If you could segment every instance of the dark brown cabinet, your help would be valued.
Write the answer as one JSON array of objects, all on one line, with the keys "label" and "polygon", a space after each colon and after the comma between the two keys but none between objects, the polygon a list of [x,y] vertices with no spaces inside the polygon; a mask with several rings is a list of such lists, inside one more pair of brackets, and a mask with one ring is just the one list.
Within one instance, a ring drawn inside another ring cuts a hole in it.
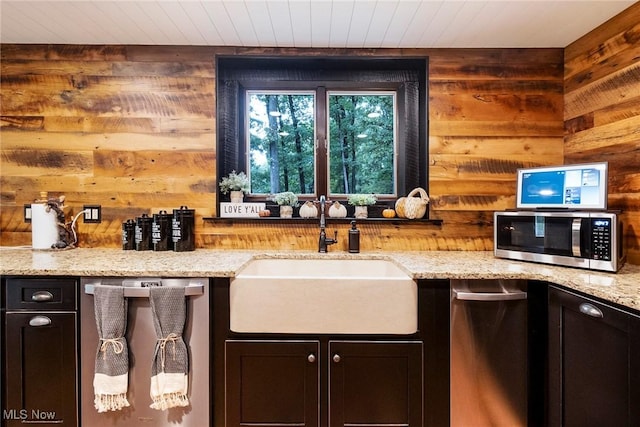
[{"label": "dark brown cabinet", "polygon": [[422,342],[365,342],[331,341],[329,345],[329,375],[328,379],[329,407],[329,427],[338,427],[358,425],[369,426],[414,426],[419,427],[423,425],[422,354]]},{"label": "dark brown cabinet", "polygon": [[366,341],[278,341],[230,341],[226,342],[226,375],[227,413],[226,426],[258,425],[297,426],[315,427],[321,425],[320,408],[328,408],[326,415],[330,427],[353,425],[380,426],[423,426],[422,342]]},{"label": "dark brown cabinet", "polygon": [[70,279],[8,278],[3,283],[6,304],[3,322],[4,331],[3,344],[3,396],[3,421],[8,427],[28,424],[77,426],[77,308],[76,304],[77,280]]},{"label": "dark brown cabinet", "polygon": [[257,425],[300,426],[315,427],[319,426],[319,412],[318,403],[319,399],[320,355],[319,342],[315,341],[227,341],[226,346],[226,426]]},{"label": "dark brown cabinet", "polygon": [[554,287],[549,288],[549,426],[636,426],[640,425],[640,341],[640,316],[603,303]]}]

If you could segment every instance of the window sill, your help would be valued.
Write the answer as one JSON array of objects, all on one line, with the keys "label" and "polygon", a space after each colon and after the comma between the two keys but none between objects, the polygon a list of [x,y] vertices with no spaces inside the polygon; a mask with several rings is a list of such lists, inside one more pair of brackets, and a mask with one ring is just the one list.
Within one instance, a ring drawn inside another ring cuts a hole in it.
[{"label": "window sill", "polygon": [[[291,224],[303,224],[307,223],[318,227],[319,218],[302,218],[298,217],[290,218],[283,218],[272,216],[270,217],[253,217],[249,218],[237,217],[204,217],[203,221],[215,224],[244,223],[255,223],[262,222],[266,223]],[[381,223],[393,225],[398,225],[410,223],[417,223],[427,225],[432,225],[440,227],[443,223],[443,219],[419,219],[393,218],[356,218],[352,217],[338,218],[326,217],[326,225],[337,224],[347,224],[354,220],[360,223]]]}]

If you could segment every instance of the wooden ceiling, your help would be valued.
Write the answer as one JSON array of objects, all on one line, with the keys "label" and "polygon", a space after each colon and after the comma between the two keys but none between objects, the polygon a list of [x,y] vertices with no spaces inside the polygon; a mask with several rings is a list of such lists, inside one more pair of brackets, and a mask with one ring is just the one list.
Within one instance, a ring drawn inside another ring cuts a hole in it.
[{"label": "wooden ceiling", "polygon": [[49,44],[213,45],[218,46],[370,48],[552,47],[564,47],[635,3],[627,0],[511,1],[439,0],[426,1],[410,0],[273,0],[97,1],[60,1],[2,0],[0,4],[1,22],[0,40],[4,43]]}]

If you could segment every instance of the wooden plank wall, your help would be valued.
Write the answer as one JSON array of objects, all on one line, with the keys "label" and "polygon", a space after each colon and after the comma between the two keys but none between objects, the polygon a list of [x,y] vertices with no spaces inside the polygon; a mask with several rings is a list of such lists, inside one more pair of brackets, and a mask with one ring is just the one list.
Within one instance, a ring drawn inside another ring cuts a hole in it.
[{"label": "wooden plank wall", "polygon": [[203,214],[210,214],[215,203],[215,75],[211,49],[186,47],[174,48],[150,48],[127,46],[75,46],[3,45],[2,50],[2,245],[30,244],[30,226],[22,221],[22,206],[36,198],[41,190],[65,195],[72,214],[80,211],[83,204],[102,204],[104,221],[100,224],[84,224],[79,220],[80,244],[86,247],[117,247],[120,243],[122,221],[144,213],[151,214],[163,209],[169,210],[185,205]]},{"label": "wooden plank wall", "polygon": [[[41,190],[65,195],[74,213],[80,211],[83,204],[102,204],[104,221],[100,224],[79,224],[81,247],[119,247],[121,224],[126,219],[186,205],[196,210],[197,247],[215,248],[316,249],[318,231],[316,222],[293,225],[268,221],[247,224],[233,221],[205,222],[202,217],[215,215],[216,187],[215,54],[429,56],[429,120],[431,217],[444,220],[442,226],[419,223],[361,224],[363,250],[492,250],[492,211],[515,207],[515,170],[519,167],[562,163],[563,150],[563,49],[321,50],[195,47],[3,45],[1,55],[2,136],[1,211],[2,245],[30,245],[30,226],[23,222],[23,204],[32,202]],[[346,250],[346,224],[338,226],[340,243],[330,250]]]},{"label": "wooden plank wall", "polygon": [[567,163],[578,163],[594,161],[609,161],[609,208],[623,210],[625,244],[629,263],[640,264],[640,3],[636,3],[624,12],[568,46],[565,50],[565,132],[564,156]]}]

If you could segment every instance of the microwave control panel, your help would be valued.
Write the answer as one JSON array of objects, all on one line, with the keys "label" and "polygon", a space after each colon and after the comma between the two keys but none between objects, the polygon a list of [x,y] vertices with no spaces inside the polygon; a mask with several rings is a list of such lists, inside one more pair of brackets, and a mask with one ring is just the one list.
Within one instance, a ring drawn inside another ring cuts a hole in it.
[{"label": "microwave control panel", "polygon": [[607,218],[595,218],[591,220],[591,229],[592,259],[607,261],[611,260],[611,252],[612,254],[611,245],[611,220]]}]

